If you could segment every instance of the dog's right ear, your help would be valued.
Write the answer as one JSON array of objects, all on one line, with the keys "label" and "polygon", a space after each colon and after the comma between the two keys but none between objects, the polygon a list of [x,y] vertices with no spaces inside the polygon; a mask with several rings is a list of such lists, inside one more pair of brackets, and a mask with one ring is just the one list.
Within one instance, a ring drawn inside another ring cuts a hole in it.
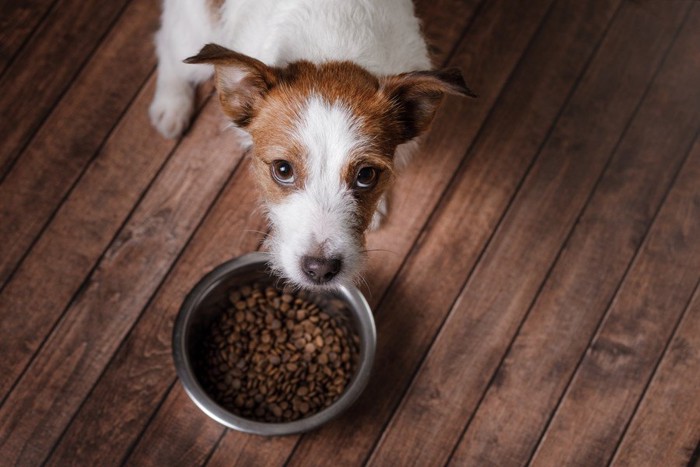
[{"label": "dog's right ear", "polygon": [[428,71],[417,71],[388,76],[381,79],[381,92],[391,99],[398,114],[397,120],[400,125],[400,136],[403,142],[409,141],[427,130],[437,110],[439,104],[445,94],[455,94],[475,98],[476,94],[467,86],[460,71],[454,67],[446,70]]},{"label": "dog's right ear", "polygon": [[206,44],[197,55],[183,61],[189,64],[211,64],[215,66],[215,83],[224,112],[240,127],[245,128],[254,116],[256,112],[256,103],[277,83],[277,75],[274,69],[255,59],[215,44]]}]

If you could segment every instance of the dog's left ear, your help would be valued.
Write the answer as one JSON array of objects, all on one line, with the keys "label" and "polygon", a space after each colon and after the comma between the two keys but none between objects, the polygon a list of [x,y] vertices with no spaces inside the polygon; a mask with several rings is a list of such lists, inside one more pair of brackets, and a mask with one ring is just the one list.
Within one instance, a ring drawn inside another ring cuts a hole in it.
[{"label": "dog's left ear", "polygon": [[427,130],[444,95],[453,94],[476,98],[476,94],[468,88],[459,69],[452,68],[443,70],[410,72],[381,78],[381,92],[388,96],[395,105],[398,111],[399,124],[401,128],[403,142],[409,141]]},{"label": "dog's left ear", "polygon": [[193,64],[211,64],[215,66],[215,83],[224,112],[240,127],[244,128],[248,125],[255,114],[256,104],[277,82],[277,75],[275,69],[258,60],[215,44],[206,44],[197,55],[186,59],[184,63]]}]

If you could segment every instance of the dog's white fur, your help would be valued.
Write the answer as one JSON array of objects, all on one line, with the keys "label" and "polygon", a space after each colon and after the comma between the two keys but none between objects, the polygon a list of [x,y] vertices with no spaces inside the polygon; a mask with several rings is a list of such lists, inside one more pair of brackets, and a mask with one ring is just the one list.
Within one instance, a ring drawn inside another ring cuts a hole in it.
[{"label": "dog's white fur", "polygon": [[355,198],[338,175],[346,164],[350,153],[361,148],[363,141],[357,129],[358,123],[350,110],[339,105],[326,102],[316,96],[312,96],[303,110],[298,127],[293,129],[293,135],[308,151],[307,167],[308,177],[305,188],[290,195],[281,203],[269,206],[268,210],[273,230],[267,245],[274,258],[280,258],[275,262],[279,272],[298,284],[305,284],[307,280],[300,266],[299,258],[308,252],[320,247],[326,257],[343,257],[343,268],[335,280],[342,283],[353,280],[352,274],[360,269],[362,262],[361,247],[352,232],[355,222]]},{"label": "dog's white fur", "polygon": [[184,59],[196,54],[205,43],[216,43],[257,59],[270,66],[281,66],[302,59],[317,63],[333,60],[351,61],[378,75],[388,75],[431,68],[428,51],[410,0],[227,0],[218,13],[212,14],[211,7],[206,0],[165,0],[161,28],[156,37],[156,43],[159,66],[156,95],[150,109],[151,119],[158,130],[167,137],[178,136],[188,124],[193,110],[194,86],[212,76],[213,67],[205,65],[191,65],[183,63]]},{"label": "dog's white fur", "polygon": [[[196,54],[205,43],[216,43],[259,60],[269,66],[282,67],[300,59],[318,64],[330,61],[351,61],[378,76],[431,69],[429,56],[411,0],[228,0],[216,11],[204,0],[165,0],[161,28],[156,37],[159,66],[157,88],[150,112],[153,125],[166,137],[178,136],[188,126],[193,110],[194,86],[212,76],[213,66],[185,64],[182,59]],[[351,188],[346,186],[340,175],[351,151],[363,145],[363,137],[357,130],[359,122],[350,110],[337,103],[327,102],[317,96],[311,96],[300,113],[299,124],[288,133],[306,149],[308,173],[304,189],[295,191],[281,201],[266,205],[272,228],[267,244],[272,254],[274,268],[300,286],[313,287],[301,268],[299,260],[311,250],[322,250],[324,255],[343,258],[342,270],[329,285],[336,285],[354,280],[363,263],[362,245],[352,234],[356,204]],[[394,165],[403,165],[417,145],[414,140],[397,146]],[[382,197],[370,227],[377,227],[387,210],[386,197]],[[222,76],[232,85],[244,78],[244,74],[231,70]]]}]

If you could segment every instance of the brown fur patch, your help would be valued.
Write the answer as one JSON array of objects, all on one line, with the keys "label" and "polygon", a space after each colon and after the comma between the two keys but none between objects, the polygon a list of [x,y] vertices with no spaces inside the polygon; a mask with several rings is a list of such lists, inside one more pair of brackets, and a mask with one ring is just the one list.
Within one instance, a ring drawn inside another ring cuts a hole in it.
[{"label": "brown fur patch", "polygon": [[397,118],[402,137],[406,141],[411,140],[427,130],[444,95],[448,93],[472,97],[478,97],[466,85],[460,71],[455,68],[436,71],[421,71],[405,73],[386,77],[382,80],[382,90],[396,105]]},{"label": "brown fur patch", "polygon": [[206,63],[215,65],[215,81],[222,107],[225,113],[240,127],[246,127],[254,116],[256,110],[260,105],[266,94],[277,82],[277,75],[274,69],[269,67],[257,59],[238,53],[214,44],[207,44],[196,56],[186,59],[185,63],[198,64]]},{"label": "brown fur patch", "polygon": [[287,69],[277,71],[277,82],[265,96],[247,128],[253,138],[256,163],[256,175],[269,201],[277,202],[290,192],[290,187],[282,187],[273,180],[269,172],[269,164],[275,160],[282,159],[291,162],[295,171],[295,188],[302,188],[306,177],[304,148],[300,147],[289,132],[298,126],[303,111],[309,98],[314,94],[330,103],[338,103],[349,109],[361,124],[359,130],[368,144],[350,157],[351,162],[339,176],[351,187],[359,167],[370,165],[381,170],[379,181],[372,189],[356,191],[356,197],[359,208],[358,230],[360,234],[367,228],[380,196],[393,180],[392,162],[396,146],[401,143],[396,121],[395,108],[387,97],[379,92],[380,82],[375,76],[358,66],[348,62],[331,62],[318,66],[304,61],[292,63]]}]

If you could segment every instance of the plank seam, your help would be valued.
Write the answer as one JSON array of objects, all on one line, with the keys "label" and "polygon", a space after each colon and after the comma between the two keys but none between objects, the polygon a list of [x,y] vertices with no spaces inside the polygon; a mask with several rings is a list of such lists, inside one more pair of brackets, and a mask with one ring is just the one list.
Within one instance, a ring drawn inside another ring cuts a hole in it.
[{"label": "plank seam", "polygon": [[598,321],[595,329],[592,334],[586,347],[582,353],[564,388],[556,404],[554,409],[550,415],[541,432],[540,438],[530,454],[527,464],[529,466],[541,442],[542,438],[547,431],[569,389],[570,385],[574,378],[589,349],[602,327],[618,294],[628,275],[635,263],[640,252],[646,243],[648,235],[656,220],[658,214],[661,210],[666,201],[667,197],[676,181],[674,176],[668,188],[651,221],[647,227],[644,234],[643,239],[633,257],[628,263],[618,284],[612,294],[606,306],[606,310]]},{"label": "plank seam", "polygon": [[[544,287],[550,278],[553,271],[560,259],[561,255],[568,244],[577,226],[578,225],[609,166],[619,145],[619,142],[613,150],[609,159],[595,184],[584,205],[577,217],[558,252],[543,281],[540,285],[536,294],[531,302],[525,315],[519,324],[514,336],[511,340],[496,369],[489,381],[473,412],[463,430],[460,439],[453,449],[450,459],[459,445],[470,425],[497,374],[511,350],[531,312],[538,300]],[[675,181],[675,177],[678,173],[684,162],[681,162],[677,170],[672,177],[668,187],[662,199],[660,207],[671,189]],[[653,216],[648,225],[642,238],[645,238],[648,231],[653,224],[656,216]],[[621,279],[623,281],[634,258],[632,258],[628,263]],[[606,306],[607,309],[616,294],[620,284],[618,285],[613,293],[613,297]]]},{"label": "plank seam", "polygon": [[[491,377],[475,408],[463,430],[459,440],[453,449],[449,459],[452,458],[459,444],[464,436],[498,372],[502,366],[514,343],[521,331],[522,327],[527,320],[543,289],[550,277],[571,237],[585,212],[607,171],[631,123],[634,119],[641,104],[645,98],[649,88],[656,78],[656,71],[646,89],[621,134],[602,170],[600,175],[595,183],[574,222],[568,232],[535,295],[528,307],[528,310],[519,324],[514,335],[494,372]],[[589,65],[603,41],[607,31],[617,15],[623,2],[621,2],[613,18],[609,24],[586,67]],[[682,161],[671,180],[666,192],[668,194],[683,163]],[[655,215],[650,221],[644,236],[655,220]],[[622,282],[627,273],[627,268],[623,274]],[[617,289],[613,292],[613,296],[617,294]],[[672,44],[676,37],[671,40]]]},{"label": "plank seam", "polygon": [[[605,37],[619,9],[620,5],[609,21],[598,42],[590,54],[588,59],[571,88],[542,141],[536,153],[516,187],[492,232],[482,249],[449,308],[449,312],[442,321],[427,350],[424,354],[415,370],[407,387],[402,396],[399,406],[407,393],[412,386],[433,345],[441,333],[445,324],[454,311],[455,306],[471,279],[475,270],[489,247],[502,222],[511,210],[513,203],[529,175],[532,168],[538,160],[544,147],[550,138],[571,98],[575,92]],[[450,461],[464,433],[465,428],[446,460],[446,465]],[[365,461],[365,466],[383,438],[383,436],[377,440],[370,454]],[[555,2],[553,2],[540,25],[540,30],[548,18]],[[533,41],[540,32],[539,28],[533,36]],[[476,405],[477,409],[483,398],[483,394]],[[486,387],[490,386],[493,379],[493,374]],[[394,416],[394,414],[384,428],[389,425]],[[471,422],[472,414],[467,423]],[[529,50],[525,50],[524,57]]]},{"label": "plank seam", "polygon": [[[689,154],[686,154],[684,161],[680,165],[670,183],[663,198],[659,204],[650,223],[647,227],[643,239],[633,257],[628,264],[620,281],[614,291],[609,301],[605,311],[599,320],[594,331],[591,336],[585,350],[580,357],[562,393],[541,432],[540,438],[528,458],[527,465],[530,465],[534,456],[542,443],[542,439],[546,433],[552,421],[558,412],[561,404],[563,400],[568,393],[570,385],[578,371],[580,366],[584,359],[588,349],[601,330],[602,326],[610,312],[611,307],[616,298],[630,271],[637,261],[640,254],[647,242],[649,234],[670,193],[672,190],[680,173],[686,162]],[[685,17],[669,43],[662,60],[661,60],[631,117],[628,122],[627,126],[623,131],[620,139],[623,138],[656,79],[658,74],[665,64],[667,57],[686,21],[689,16],[687,12]]]},{"label": "plank seam", "polygon": [[[150,415],[146,424],[140,433],[138,437],[133,440],[122,458],[121,462],[119,463],[120,467],[124,467],[128,465],[127,463],[129,458],[138,444],[143,434],[163,405],[166,399],[165,397],[160,400],[156,406],[156,410]],[[166,394],[170,393],[174,387],[177,382],[177,379],[172,380],[169,386],[166,391]],[[91,392],[95,389],[96,383],[91,390]],[[48,460],[51,457],[47,457]]]},{"label": "plank seam", "polygon": [[211,459],[215,453],[229,429],[225,427],[223,431],[205,458],[201,465],[204,467],[208,466]]},{"label": "plank seam", "polygon": [[89,52],[53,100],[51,107],[44,112],[43,116],[40,116],[34,127],[26,137],[24,142],[20,142],[17,148],[11,151],[16,154],[8,161],[4,167],[0,167],[0,184],[5,180],[23,154],[32,142],[37,134],[72,87],[76,79],[80,76],[94,56],[108,35],[112,32],[126,10],[133,0],[127,0],[101,35],[97,39],[94,46]]},{"label": "plank seam", "polygon": [[0,73],[0,81],[4,76],[9,68],[10,69],[17,58],[32,39],[36,36],[48,17],[56,10],[56,6],[60,0],[53,0],[51,4],[43,16],[32,30],[22,41],[20,45],[10,56],[5,66]]},{"label": "plank seam", "polygon": [[155,66],[147,75],[145,79],[136,91],[116,120],[114,124],[109,128],[104,137],[94,151],[92,156],[88,159],[75,180],[62,197],[60,201],[49,215],[25,251],[20,257],[10,272],[5,280],[0,286],[0,295],[4,291],[5,287],[11,282],[17,272],[50,225],[66,200],[68,199],[87,171],[97,158],[116,128],[121,122],[131,106],[142,91],[155,71]]},{"label": "plank seam", "polygon": [[462,32],[446,57],[442,62],[440,66],[444,67],[451,62],[453,58],[461,46],[473,24],[475,20],[481,12],[488,0],[481,0],[475,9],[469,21],[465,26]]},{"label": "plank seam", "polygon": [[699,440],[693,452],[692,452],[686,467],[697,467],[698,463],[699,460],[700,462],[700,440]]},{"label": "plank seam", "polygon": [[[151,304],[192,239],[209,213],[212,207],[218,200],[222,191],[227,185],[248,152],[245,152],[228,177],[215,197],[213,201],[188,238],[180,251],[175,257],[172,264],[164,274],[162,279],[155,289],[137,317],[127,331],[114,352],[81,403],[76,410],[49,452],[46,459],[50,458],[85,403],[103,377],[108,368],[134,328],[140,321],[144,312]],[[94,264],[92,268],[75,294],[54,327],[54,329],[79,296],[82,290],[87,287],[89,280],[111,246],[129,222],[134,213],[150,190],[153,184],[180,146],[182,138],[173,147],[154,176],[142,192],[140,196],[103,251]],[[211,94],[204,99],[193,117],[193,122],[203,110],[211,99]],[[35,354],[39,353],[39,349]]]},{"label": "plank seam", "polygon": [[[549,17],[556,1],[553,0],[549,5],[537,28],[531,37],[526,47],[501,88],[495,101],[465,154],[463,159],[442,195],[438,203],[423,227],[417,239],[428,233],[445,201],[456,188],[457,180],[466,169],[466,165],[473,150],[485,129],[491,121],[493,112],[502,101],[503,92],[511,84],[513,77],[517,72]],[[519,192],[531,169],[534,165],[545,142],[552,133],[550,128],[535,156],[529,164],[485,243],[448,309],[452,310],[461,295],[463,289],[472,277],[473,273],[507,214],[513,201]],[[384,438],[386,429],[394,418],[397,409],[401,404],[412,385],[437,337],[451,313],[446,316],[441,322],[426,351],[421,358],[398,402],[395,406],[389,419],[384,423],[379,436],[361,464],[367,466],[378,446]],[[387,290],[388,291],[402,271],[408,258],[414,254],[418,247],[416,241],[407,255]],[[560,115],[557,115],[553,128]]]},{"label": "plank seam", "polygon": [[677,334],[681,324],[689,312],[690,305],[692,304],[693,300],[700,291],[700,277],[699,277],[694,288],[685,305],[683,311],[675,324],[670,337],[666,343],[662,352],[655,364],[652,373],[645,384],[631,415],[626,423],[622,432],[617,442],[612,455],[609,460],[607,465],[610,466],[614,460],[631,424],[636,417],[638,409],[645,398],[648,389],[654,380],[660,365],[669,351],[670,346]]},{"label": "plank seam", "polygon": [[[105,145],[111,133],[121,120],[130,106],[137,97],[141,90],[141,87],[130,102],[126,110],[122,113],[117,121],[98,148],[88,164],[84,168],[76,180],[62,199],[43,226],[10,274],[4,284],[0,285],[0,295],[4,289],[11,281],[25,260],[48,228],[62,206],[73,191]],[[0,408],[2,408],[7,399],[24,375],[57,327],[70,307],[83,292],[88,283],[89,279],[95,271],[97,265],[111,244],[116,239],[116,233],[85,277],[51,327],[44,337],[32,356],[5,394],[0,397]],[[163,168],[165,161],[139,198],[139,202],[144,193],[145,193]],[[117,234],[123,228],[124,224],[123,222],[117,231]],[[133,207],[126,219],[130,217],[134,209]],[[144,82],[142,88],[146,84],[151,74]]]},{"label": "plank seam", "polygon": [[[129,329],[125,334],[119,346],[112,355],[109,361],[91,389],[91,394],[106,372],[112,362],[122,347],[126,342],[131,333],[144,316],[144,314],[154,301],[165,284],[168,280],[184,254],[195,237],[202,227],[228,187],[244,161],[244,158],[248,156],[250,149],[246,149],[243,153],[242,157],[234,167],[205,212],[167,271],[137,318]],[[126,464],[133,452],[140,442],[142,437],[159,412],[178,380],[177,376],[171,380],[171,383],[149,418],[149,419],[124,455],[122,465]],[[82,406],[87,398],[87,396],[81,405]],[[225,427],[220,428],[225,432]]]}]

